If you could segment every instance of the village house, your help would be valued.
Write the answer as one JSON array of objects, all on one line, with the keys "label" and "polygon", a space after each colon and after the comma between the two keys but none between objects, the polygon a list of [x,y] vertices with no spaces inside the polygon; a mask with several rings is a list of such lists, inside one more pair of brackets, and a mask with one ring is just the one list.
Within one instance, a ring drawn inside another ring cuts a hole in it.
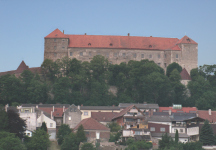
[{"label": "village house", "polygon": [[107,124],[112,122],[112,118],[116,115],[120,113],[117,112],[91,112],[91,118],[92,118],[105,125],[107,125]]},{"label": "village house", "polygon": [[154,112],[155,112],[159,111],[159,107],[158,104],[148,104],[145,102],[143,103],[119,103],[119,105],[118,105],[122,111],[122,109],[124,109],[129,106],[134,105],[143,112],[148,112],[152,110]]},{"label": "village house", "polygon": [[96,140],[100,140],[101,142],[105,142],[109,141],[110,135],[110,128],[109,128],[95,120],[96,119],[90,118],[85,118],[87,119],[83,119],[74,129],[74,132],[78,132],[77,131],[80,125],[82,125],[84,129],[86,137],[87,137],[87,142],[95,142]]}]

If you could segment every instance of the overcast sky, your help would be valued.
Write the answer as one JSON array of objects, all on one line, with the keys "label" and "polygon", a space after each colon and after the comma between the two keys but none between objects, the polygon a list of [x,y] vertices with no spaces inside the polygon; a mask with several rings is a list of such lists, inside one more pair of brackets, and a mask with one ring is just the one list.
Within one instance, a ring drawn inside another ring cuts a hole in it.
[{"label": "overcast sky", "polygon": [[209,64],[216,64],[216,0],[183,0],[179,1],[173,0],[0,0],[0,72],[18,69],[17,68],[23,59],[29,67],[38,67],[43,63],[44,45],[44,37],[57,28],[58,28],[66,34],[82,34],[86,33],[89,35],[127,35],[128,32],[132,36],[146,36],[182,38],[185,34],[198,43],[198,65]]}]

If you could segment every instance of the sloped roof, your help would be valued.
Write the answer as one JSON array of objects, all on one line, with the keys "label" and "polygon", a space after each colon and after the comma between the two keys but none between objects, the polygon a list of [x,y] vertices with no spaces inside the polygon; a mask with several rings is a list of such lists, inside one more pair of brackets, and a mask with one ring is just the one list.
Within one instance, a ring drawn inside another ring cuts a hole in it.
[{"label": "sloped roof", "polygon": [[186,44],[199,44],[197,43],[193,40],[187,36],[186,35],[178,41],[177,44],[183,43]]},{"label": "sloped roof", "polygon": [[118,114],[120,113],[114,112],[91,112],[91,118],[92,118],[100,122],[111,122],[113,117]]},{"label": "sloped roof", "polygon": [[154,109],[158,109],[159,107],[159,105],[157,104],[146,104],[132,103],[119,103],[119,107],[121,108],[125,108],[129,106],[134,105],[138,108],[141,109],[151,109],[149,108]]},{"label": "sloped roof", "polygon": [[129,106],[124,109],[119,113],[115,115],[112,119],[112,120],[122,116],[128,112],[131,108],[135,107],[135,105],[130,105],[132,106]]},{"label": "sloped roof", "polygon": [[29,68],[25,63],[23,60],[15,72],[16,73],[21,73],[25,70],[28,70]]},{"label": "sloped roof", "polygon": [[120,110],[120,108],[116,106],[80,106],[80,110]]},{"label": "sloped roof", "polygon": [[175,45],[175,46],[170,49],[172,50],[181,50],[179,46],[177,45]]},{"label": "sloped roof", "polygon": [[171,120],[169,116],[153,116],[155,115],[148,117],[147,121],[148,119],[148,121],[159,122],[171,122]]},{"label": "sloped roof", "polygon": [[69,38],[64,34],[57,28],[56,30],[55,28],[55,30],[45,37],[46,38]]},{"label": "sloped roof", "polygon": [[45,37],[46,38],[69,38],[69,43],[68,47],[77,47],[81,48],[81,47],[85,48],[89,47],[94,48],[111,48],[132,49],[138,49],[159,50],[165,50],[173,48],[173,50],[181,50],[180,48],[176,47],[175,48],[176,43],[180,40],[177,38],[173,38],[155,37],[151,37],[131,36],[121,36],[101,35],[76,35],[66,34],[62,33],[59,29],[55,29],[55,30]]},{"label": "sloped roof", "polygon": [[171,119],[173,121],[182,121],[190,119],[196,117],[196,113],[173,113],[173,115]]},{"label": "sloped roof", "polygon": [[216,111],[211,111],[211,115],[209,115],[209,110],[198,110],[198,117],[202,118],[209,121],[210,122],[216,122]]},{"label": "sloped roof", "polygon": [[84,119],[73,129],[76,130],[77,130],[80,125],[82,125],[84,129],[85,130],[109,130],[107,131],[111,130],[104,125],[95,120],[96,119],[90,118],[86,118],[88,119]]},{"label": "sloped roof", "polygon": [[163,112],[171,110],[171,112],[178,112],[176,113],[180,112],[178,113],[183,112],[190,113],[194,113],[198,110],[197,109],[196,107],[182,107],[182,109],[173,109],[173,107],[171,106],[169,107],[159,107],[159,112]]},{"label": "sloped roof", "polygon": [[191,80],[191,78],[189,74],[185,68],[181,71],[180,76],[181,74],[181,80]]}]

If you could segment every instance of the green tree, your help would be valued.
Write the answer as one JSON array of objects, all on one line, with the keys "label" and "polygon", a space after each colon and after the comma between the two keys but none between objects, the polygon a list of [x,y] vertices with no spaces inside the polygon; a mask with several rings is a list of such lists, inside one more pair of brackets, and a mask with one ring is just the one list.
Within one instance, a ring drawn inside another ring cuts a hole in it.
[{"label": "green tree", "polygon": [[178,63],[174,62],[172,63],[167,66],[166,75],[169,77],[171,73],[174,69],[177,69],[180,74],[182,70],[182,68]]},{"label": "green tree", "polygon": [[8,128],[9,122],[7,114],[4,109],[4,107],[0,107],[0,131],[8,131]]},{"label": "green tree", "polygon": [[109,129],[110,127],[110,131],[113,132],[119,132],[117,131],[121,130],[121,127],[118,123],[114,122],[110,122],[112,123],[108,123],[107,126]]},{"label": "green tree", "polygon": [[179,139],[178,130],[176,130],[175,137],[175,143],[178,143]]},{"label": "green tree", "polygon": [[57,135],[58,140],[57,138],[57,140],[59,145],[61,145],[62,144],[65,137],[71,133],[71,130],[69,126],[70,125],[62,124],[59,129]]},{"label": "green tree", "polygon": [[47,127],[45,122],[43,122],[41,128],[39,129],[45,130],[43,131],[47,132]]},{"label": "green tree", "polygon": [[82,125],[81,124],[78,128],[77,133],[76,131],[76,135],[78,143],[83,142],[85,142],[87,139],[85,135],[84,129]]},{"label": "green tree", "polygon": [[212,91],[211,92],[210,90],[202,94],[202,96],[197,99],[195,103],[195,105],[199,110],[203,110],[214,109],[216,108],[216,92]]},{"label": "green tree", "polygon": [[25,135],[24,132],[26,129],[26,124],[24,120],[20,118],[18,113],[17,113],[13,110],[8,110],[7,113],[8,118],[8,122],[9,132],[14,133],[21,139],[24,138]]},{"label": "green tree", "polygon": [[77,134],[71,133],[65,137],[61,146],[61,150],[78,150],[79,148],[79,146],[76,135]]},{"label": "green tree", "polygon": [[51,144],[49,138],[49,134],[48,134],[43,130],[39,129],[34,132],[33,133],[33,134],[30,140],[27,144],[27,146],[28,150],[47,150],[47,149],[50,145]]},{"label": "green tree", "polygon": [[92,143],[85,143],[81,146],[81,150],[96,150],[96,149],[93,145]]},{"label": "green tree", "polygon": [[165,133],[162,137],[162,138],[159,142],[159,148],[162,149],[167,148],[171,148],[172,147],[174,142],[173,141],[172,137],[169,136],[168,133]]},{"label": "green tree", "polygon": [[205,145],[214,145],[215,140],[214,142],[214,136],[213,131],[210,125],[208,120],[207,119],[204,123],[204,124],[201,129],[200,136],[200,142],[204,143],[202,144]]},{"label": "green tree", "polygon": [[26,150],[26,148],[24,144],[22,144],[22,141],[17,137],[15,137],[15,134],[7,132],[3,132],[5,131],[1,132],[0,133],[0,149],[3,150]]},{"label": "green tree", "polygon": [[121,136],[121,133],[117,132],[118,133],[110,133],[110,137],[109,142],[115,142],[119,140]]}]

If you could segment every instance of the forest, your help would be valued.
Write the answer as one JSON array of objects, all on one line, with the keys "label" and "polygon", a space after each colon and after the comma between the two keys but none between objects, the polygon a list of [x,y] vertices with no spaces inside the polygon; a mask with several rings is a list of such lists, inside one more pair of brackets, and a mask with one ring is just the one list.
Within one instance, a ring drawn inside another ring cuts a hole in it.
[{"label": "forest", "polygon": [[[25,103],[51,103],[53,104],[58,103],[67,104],[108,106],[117,105],[120,103],[141,103],[145,102],[150,103],[156,103],[160,106],[170,106],[173,104],[181,104],[185,107],[196,107],[201,110],[211,109],[215,110],[216,106],[216,65],[205,65],[192,69],[190,73],[192,79],[186,87],[180,82],[181,78],[180,73],[182,71],[182,67],[175,63],[169,65],[166,72],[160,67],[152,61],[147,60],[137,61],[132,60],[127,63],[115,64],[110,64],[108,60],[103,56],[97,55],[89,62],[82,62],[75,59],[64,58],[54,62],[48,59],[44,60],[41,66],[41,74],[34,74],[28,70],[23,71],[19,78],[18,78],[13,75],[5,75],[0,77],[0,104],[5,105],[5,104],[14,105]],[[116,87],[117,91],[116,93],[110,92],[110,86]]]}]

